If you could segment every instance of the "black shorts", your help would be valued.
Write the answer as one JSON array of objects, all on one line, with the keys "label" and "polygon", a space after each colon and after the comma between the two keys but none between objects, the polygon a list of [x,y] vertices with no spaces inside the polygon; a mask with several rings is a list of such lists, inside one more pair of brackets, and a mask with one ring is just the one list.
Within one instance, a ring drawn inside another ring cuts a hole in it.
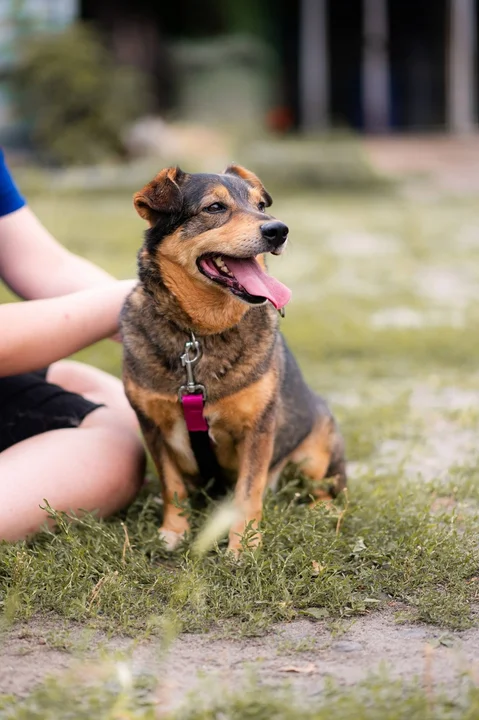
[{"label": "black shorts", "polygon": [[56,429],[78,427],[87,415],[101,406],[92,402],[77,394],[69,392],[57,385],[47,382],[46,377],[47,369],[41,371],[0,378],[0,452],[28,438]]}]

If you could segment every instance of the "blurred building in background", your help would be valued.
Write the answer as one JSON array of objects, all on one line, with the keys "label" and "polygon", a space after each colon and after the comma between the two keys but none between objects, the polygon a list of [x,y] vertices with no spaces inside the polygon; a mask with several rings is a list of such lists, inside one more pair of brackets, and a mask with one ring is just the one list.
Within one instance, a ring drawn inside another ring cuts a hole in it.
[{"label": "blurred building in background", "polygon": [[14,104],[9,79],[18,61],[23,46],[33,35],[52,32],[60,32],[69,26],[77,19],[80,7],[79,0],[0,0],[0,129],[5,135],[16,120],[13,109]]},{"label": "blurred building in background", "polygon": [[[479,18],[476,0],[289,0],[206,0],[200,4],[192,0],[179,0],[174,4],[142,2],[140,11],[133,0],[108,0],[98,3],[94,0],[82,0],[81,10],[84,17],[99,21],[114,39],[119,55],[140,63],[155,62],[155,47],[161,47],[160,39],[187,39],[185,53],[189,60],[190,87],[182,89],[187,93],[198,92],[198,111],[209,105],[221,114],[221,99],[210,104],[202,93],[220,87],[226,105],[236,113],[240,107],[249,106],[247,81],[251,82],[250,93],[254,98],[262,71],[267,76],[267,59],[253,46],[222,45],[216,38],[246,33],[274,53],[274,92],[267,93],[266,101],[276,110],[270,117],[272,123],[313,131],[339,126],[372,132],[449,129],[453,131],[468,130],[475,124],[478,76],[475,41]],[[232,69],[245,64],[243,86]],[[219,76],[226,71],[226,82],[222,83]],[[256,105],[261,110],[261,99],[256,95]],[[204,53],[193,39],[204,44]],[[179,61],[177,70],[185,69]]]},{"label": "blurred building in background", "polygon": [[476,40],[479,18],[476,0],[302,0],[299,11],[298,56],[298,116],[303,127],[310,129],[340,124],[370,132],[430,130],[448,129],[453,132],[470,131],[476,123],[478,74]]},{"label": "blurred building in background", "polygon": [[140,67],[152,80],[157,113],[197,122],[268,126],[273,129],[315,132],[338,127],[373,133],[423,131],[469,132],[475,127],[478,115],[478,63],[476,48],[479,12],[477,0],[201,0],[177,0],[173,3],[144,0],[0,0],[0,131],[15,122],[8,82],[25,42],[34,34],[60,31],[77,20],[91,21],[99,27],[119,62]]}]

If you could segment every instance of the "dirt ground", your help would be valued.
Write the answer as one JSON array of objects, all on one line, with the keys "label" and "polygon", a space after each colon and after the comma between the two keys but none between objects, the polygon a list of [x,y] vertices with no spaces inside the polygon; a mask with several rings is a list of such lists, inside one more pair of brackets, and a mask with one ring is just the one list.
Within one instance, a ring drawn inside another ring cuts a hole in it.
[{"label": "dirt ground", "polygon": [[288,682],[303,697],[312,697],[321,692],[328,677],[341,685],[351,685],[384,667],[388,669],[390,677],[405,679],[417,677],[432,685],[444,685],[453,693],[460,676],[469,672],[479,680],[479,628],[455,633],[441,631],[436,626],[399,624],[394,619],[393,609],[343,623],[340,631],[331,632],[326,623],[304,620],[278,625],[264,637],[233,640],[217,639],[212,634],[198,635],[184,635],[177,639],[167,656],[162,658],[157,644],[150,640],[137,644],[125,639],[108,639],[99,635],[90,636],[87,642],[84,632],[73,625],[62,629],[62,643],[68,637],[69,650],[55,647],[55,634],[58,628],[53,624],[35,622],[16,628],[3,639],[0,693],[10,693],[20,696],[25,695],[48,675],[59,673],[79,662],[88,664],[100,651],[124,651],[130,660],[134,674],[155,674],[170,707],[176,707],[198,683],[205,684],[209,692],[221,686],[237,687],[240,679],[250,675],[272,685]]},{"label": "dirt ground", "polygon": [[[413,136],[390,136],[370,138],[363,143],[370,160],[377,169],[391,176],[415,178],[426,182],[429,190],[433,188],[450,193],[462,195],[477,192],[479,188],[479,174],[477,160],[479,145],[479,138],[477,134],[453,137],[446,135],[428,135]],[[416,193],[418,183],[412,181],[410,190]]]}]

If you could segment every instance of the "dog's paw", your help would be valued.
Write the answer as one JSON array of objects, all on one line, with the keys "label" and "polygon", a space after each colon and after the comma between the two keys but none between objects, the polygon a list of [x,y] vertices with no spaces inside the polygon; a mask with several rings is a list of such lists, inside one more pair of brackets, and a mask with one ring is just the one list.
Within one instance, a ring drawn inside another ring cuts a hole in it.
[{"label": "dog's paw", "polygon": [[242,548],[230,547],[228,544],[227,552],[227,556],[234,561],[239,561],[240,558],[242,553]]},{"label": "dog's paw", "polygon": [[[238,531],[230,533],[227,551],[233,555],[234,557],[238,559],[245,548],[242,542],[242,536]],[[256,549],[261,544],[262,538],[261,534],[258,530],[248,541],[246,547],[247,549],[252,550]]]},{"label": "dog's paw", "polygon": [[185,535],[172,530],[161,527],[158,531],[159,536],[164,540],[167,550],[171,552],[177,548],[180,545]]}]

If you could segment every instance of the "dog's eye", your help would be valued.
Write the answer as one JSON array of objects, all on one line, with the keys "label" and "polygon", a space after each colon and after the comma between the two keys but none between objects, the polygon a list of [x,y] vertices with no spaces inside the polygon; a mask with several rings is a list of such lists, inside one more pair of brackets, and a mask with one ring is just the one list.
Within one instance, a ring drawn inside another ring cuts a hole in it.
[{"label": "dog's eye", "polygon": [[258,203],[258,210],[261,212],[265,212],[266,206],[265,202],[262,201]]},{"label": "dog's eye", "polygon": [[226,206],[222,203],[218,202],[216,202],[204,208],[204,211],[212,214],[224,212],[226,210]]}]

